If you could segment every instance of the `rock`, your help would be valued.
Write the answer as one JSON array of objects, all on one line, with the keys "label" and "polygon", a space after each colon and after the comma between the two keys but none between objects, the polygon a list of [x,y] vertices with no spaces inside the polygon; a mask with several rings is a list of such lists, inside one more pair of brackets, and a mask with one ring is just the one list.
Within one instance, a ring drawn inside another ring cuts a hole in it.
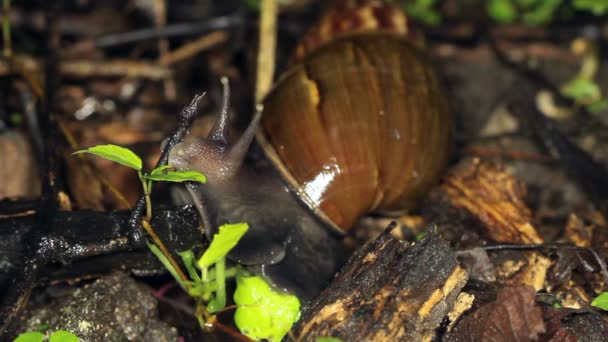
[{"label": "rock", "polygon": [[73,333],[79,337],[81,342],[144,341],[176,341],[178,337],[176,329],[157,319],[157,300],[152,296],[151,292],[124,273],[116,272],[75,290],[70,294],[55,301],[39,309],[30,311],[29,318],[21,331],[30,331],[38,329],[42,324],[47,324],[50,332],[62,329]]}]

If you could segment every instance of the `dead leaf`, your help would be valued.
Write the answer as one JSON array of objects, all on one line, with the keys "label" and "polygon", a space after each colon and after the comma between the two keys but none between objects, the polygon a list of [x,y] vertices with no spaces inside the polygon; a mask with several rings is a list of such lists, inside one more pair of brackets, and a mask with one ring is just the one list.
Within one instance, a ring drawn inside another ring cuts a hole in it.
[{"label": "dead leaf", "polygon": [[498,342],[507,341],[530,341],[538,339],[539,335],[546,330],[542,318],[542,310],[536,306],[534,288],[527,286],[518,286],[516,287],[507,287],[498,291],[496,301],[485,305],[473,313],[464,317],[459,323],[455,325],[453,330],[449,332],[444,340],[449,342],[486,341]]}]

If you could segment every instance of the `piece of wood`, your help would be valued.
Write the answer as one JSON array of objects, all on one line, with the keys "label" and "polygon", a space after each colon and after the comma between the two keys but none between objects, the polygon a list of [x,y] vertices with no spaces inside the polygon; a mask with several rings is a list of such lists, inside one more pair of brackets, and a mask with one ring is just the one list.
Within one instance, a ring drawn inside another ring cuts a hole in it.
[{"label": "piece of wood", "polygon": [[452,307],[461,289],[467,281],[467,273],[458,264],[455,255],[447,243],[435,232],[427,233],[427,237],[418,243],[412,245],[394,238],[390,232],[395,225],[391,225],[374,241],[364,246],[356,252],[327,289],[305,310],[298,326],[295,330],[299,341],[313,341],[318,337],[328,336],[337,337],[347,341],[429,341],[434,338],[436,329]]},{"label": "piece of wood", "polygon": [[[461,218],[466,216],[470,220],[477,221],[482,235],[493,241],[505,243],[538,244],[543,242],[532,223],[532,213],[524,201],[527,191],[525,183],[509,173],[498,165],[478,158],[464,160],[450,170],[444,178],[443,184],[435,190],[427,207],[432,213],[425,215],[428,221],[434,223],[444,221],[438,218],[442,216],[447,220],[453,222],[455,217]],[[447,204],[451,209],[452,215],[446,212],[441,213],[430,207],[439,207],[446,208],[441,203]]]}]

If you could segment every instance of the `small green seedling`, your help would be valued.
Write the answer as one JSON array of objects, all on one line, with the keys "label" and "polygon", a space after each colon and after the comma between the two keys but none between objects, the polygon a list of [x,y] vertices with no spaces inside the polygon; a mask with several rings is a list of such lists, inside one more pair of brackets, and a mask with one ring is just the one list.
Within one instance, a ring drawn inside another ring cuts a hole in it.
[{"label": "small green seedling", "polygon": [[247,336],[255,340],[267,339],[272,342],[276,342],[281,341],[294,324],[300,317],[300,303],[297,297],[292,295],[279,293],[271,289],[269,285],[262,279],[256,276],[249,276],[242,273],[237,276],[237,288],[234,294],[234,301],[238,306],[234,317],[235,323],[241,332]]},{"label": "small green seedling", "polygon": [[[272,341],[280,341],[299,318],[300,302],[296,296],[275,293],[263,279],[251,276],[238,265],[226,268],[226,256],[249,229],[248,223],[224,224],[214,236],[209,247],[197,260],[191,250],[179,253],[188,274],[187,278],[168,252],[164,248],[161,241],[155,240],[154,244],[148,243],[149,247],[182,288],[195,300],[197,317],[201,326],[206,327],[207,323],[215,320],[214,314],[226,307],[225,281],[230,278],[237,277],[237,286],[234,298],[238,306],[235,316],[236,323],[243,334],[255,339],[267,338]],[[195,171],[178,171],[167,165],[160,166],[147,174],[142,172],[142,161],[137,155],[128,149],[114,145],[102,145],[76,152],[74,154],[87,153],[99,156],[136,170],[142,184],[146,201],[147,219],[151,218],[151,208],[150,195],[153,181],[185,182],[190,181],[205,183],[205,176]]]},{"label": "small green seedling", "polygon": [[549,23],[557,17],[567,17],[567,13],[572,14],[574,10],[585,12],[589,12],[596,16],[605,15],[608,11],[608,0],[576,0],[569,2],[562,0],[484,0],[486,3],[487,12],[492,19],[498,23],[513,23],[519,21],[529,25],[541,25]]},{"label": "small green seedling", "polygon": [[426,234],[427,233],[423,231],[418,233],[417,233],[414,238],[415,241],[417,242],[421,241],[425,238]]},{"label": "small green seedling", "polygon": [[415,0],[413,1],[403,1],[403,7],[408,16],[410,16],[428,25],[438,25],[441,21],[441,15],[439,11],[439,5],[440,1],[436,0]]},{"label": "small green seedling", "polygon": [[74,154],[88,153],[110,160],[128,167],[136,171],[142,184],[143,191],[146,199],[146,216],[149,220],[152,214],[152,210],[150,196],[153,181],[182,182],[189,181],[202,183],[206,183],[206,177],[201,173],[194,171],[181,171],[175,170],[169,165],[163,165],[153,170],[148,174],[142,173],[142,159],[130,150],[126,148],[116,145],[108,144],[95,146],[87,149],[74,152]]},{"label": "small green seedling", "polygon": [[487,10],[490,17],[499,23],[510,23],[520,21],[529,25],[539,25],[549,23],[553,18],[559,6],[562,4],[563,0],[489,0],[487,3]]},{"label": "small green seedling", "polygon": [[592,42],[588,42],[585,44],[581,44],[576,54],[581,55],[581,64],[579,72],[575,76],[560,87],[560,90],[563,95],[574,100],[577,106],[584,106],[590,113],[597,113],[608,110],[608,98],[604,97],[600,85],[595,81],[600,67],[600,58],[597,45]]},{"label": "small green seedling", "polygon": [[605,311],[608,311],[608,292],[603,292],[598,296],[591,302],[591,306],[593,306],[601,309]]},{"label": "small green seedling", "polygon": [[573,5],[577,10],[588,11],[592,13],[597,16],[600,16],[608,13],[608,0],[574,0]]},{"label": "small green seedling", "polygon": [[[63,330],[54,331],[50,336],[48,340],[50,342],[79,342],[79,338],[75,335],[67,331]],[[19,335],[13,342],[44,342],[45,338],[44,334],[40,332],[27,332]]]},{"label": "small green seedling", "polygon": [[[210,245],[200,258],[196,261],[192,251],[188,250],[180,253],[183,262],[188,272],[190,280],[187,284],[181,283],[177,276],[175,271],[169,270],[184,289],[199,303],[206,303],[206,312],[212,314],[224,309],[226,302],[225,283],[226,279],[235,277],[240,272],[240,266],[233,266],[226,269],[225,263],[225,258],[228,253],[238,242],[247,231],[249,227],[246,223],[225,224],[219,228],[219,232],[215,235]],[[198,273],[197,268],[200,269],[201,274]],[[173,267],[169,263],[168,267]]]}]

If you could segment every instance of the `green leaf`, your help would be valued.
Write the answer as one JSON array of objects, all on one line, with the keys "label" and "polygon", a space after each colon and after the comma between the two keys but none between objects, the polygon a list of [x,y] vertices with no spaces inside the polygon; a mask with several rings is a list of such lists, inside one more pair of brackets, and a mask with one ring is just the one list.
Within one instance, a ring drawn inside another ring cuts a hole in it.
[{"label": "green leaf", "polygon": [[55,332],[50,336],[49,342],[79,342],[79,338],[75,335],[67,331],[63,330],[59,330]]},{"label": "green leaf", "polygon": [[420,232],[416,234],[414,238],[416,242],[418,242],[424,239],[425,237],[426,232],[422,231],[424,232]]},{"label": "green leaf", "polygon": [[403,6],[408,16],[416,19],[426,24],[431,25],[438,25],[441,21],[441,15],[437,8],[438,6],[436,0],[418,0],[414,1],[404,1]]},{"label": "green leaf", "polygon": [[560,4],[561,4],[562,0],[544,0],[540,2],[532,9],[523,14],[522,19],[524,23],[531,25],[540,25],[549,23],[553,18],[555,12]]},{"label": "green leaf", "polygon": [[155,255],[163,265],[170,273],[182,288],[186,291],[187,287],[171,263],[168,259],[156,245],[148,242],[147,244],[149,248]]},{"label": "green leaf", "polygon": [[39,332],[26,332],[21,334],[12,342],[42,342],[44,338],[43,334]]},{"label": "green leaf", "polygon": [[170,165],[162,165],[152,170],[150,174],[152,175],[161,174],[166,170],[172,168],[172,166]]},{"label": "green leaf", "polygon": [[591,306],[593,306],[601,309],[605,311],[608,311],[608,292],[603,292],[598,296],[591,302]]},{"label": "green leaf", "polygon": [[601,91],[599,86],[593,81],[585,78],[577,77],[562,86],[561,91],[565,96],[575,99],[577,101],[584,101],[585,99],[594,98],[601,96]]},{"label": "green leaf", "polygon": [[166,173],[152,173],[148,175],[145,175],[142,177],[149,180],[158,181],[179,182],[190,181],[202,183],[206,183],[206,177],[201,173],[196,171],[190,170],[185,170],[183,171],[169,171]]},{"label": "green leaf", "polygon": [[300,317],[300,301],[296,296],[278,293],[272,290],[268,284],[260,277],[237,276],[237,286],[234,296],[234,301],[238,305],[234,317],[235,324],[243,334],[255,340],[267,339],[272,342],[276,342],[281,341],[294,324]]},{"label": "green leaf", "polygon": [[600,100],[596,101],[595,101],[588,105],[587,108],[590,112],[595,114],[608,110],[608,98]]},{"label": "green leaf", "polygon": [[339,338],[333,337],[319,337],[317,338],[316,338],[315,342],[343,342],[343,340]]},{"label": "green leaf", "polygon": [[117,145],[108,144],[106,145],[100,145],[89,148],[85,150],[81,150],[73,153],[75,154],[88,153],[93,154],[98,156],[115,162],[136,170],[141,172],[142,166],[142,161],[135,153],[128,149]]},{"label": "green leaf", "polygon": [[487,10],[489,14],[496,22],[503,23],[510,23],[515,21],[517,17],[517,12],[514,6],[510,0],[489,0],[487,4]]},{"label": "green leaf", "polygon": [[238,242],[247,231],[249,227],[247,223],[238,223],[236,224],[227,224],[220,226],[218,233],[214,235],[213,239],[208,249],[204,253],[198,261],[198,268],[205,269],[215,263],[220,259],[224,258],[227,254]]},{"label": "green leaf", "polygon": [[594,15],[599,16],[608,13],[608,0],[574,0],[573,3],[574,7],[578,10],[584,10],[592,12]]}]

